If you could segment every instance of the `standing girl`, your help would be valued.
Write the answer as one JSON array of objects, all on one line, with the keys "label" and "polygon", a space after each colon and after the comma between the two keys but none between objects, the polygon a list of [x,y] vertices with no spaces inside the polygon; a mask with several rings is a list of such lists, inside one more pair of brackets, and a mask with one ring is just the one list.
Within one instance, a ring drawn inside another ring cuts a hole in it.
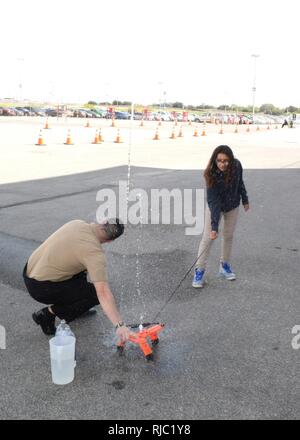
[{"label": "standing girl", "polygon": [[218,274],[228,280],[234,280],[236,276],[231,269],[230,264],[230,260],[234,233],[238,217],[239,206],[241,199],[245,211],[249,211],[249,203],[246,189],[243,180],[243,171],[242,166],[238,159],[234,158],[232,150],[227,145],[221,145],[215,149],[204,172],[204,177],[206,182],[207,194],[207,204],[205,214],[204,230],[198,253],[199,258],[197,261],[192,285],[196,288],[202,288],[204,285],[204,275],[212,242],[218,237],[219,223],[222,216],[224,219],[224,224],[222,236],[220,265]]}]

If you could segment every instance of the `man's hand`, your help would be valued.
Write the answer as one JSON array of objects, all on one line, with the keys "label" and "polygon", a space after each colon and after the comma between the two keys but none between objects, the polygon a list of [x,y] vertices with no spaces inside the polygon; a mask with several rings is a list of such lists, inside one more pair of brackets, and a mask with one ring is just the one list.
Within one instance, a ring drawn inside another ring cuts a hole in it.
[{"label": "man's hand", "polygon": [[116,329],[116,333],[121,343],[122,342],[126,342],[129,338],[130,335],[134,333],[129,329],[129,328],[125,326],[121,326]]},{"label": "man's hand", "polygon": [[249,204],[245,204],[244,207],[245,212],[246,212],[250,209],[250,205]]},{"label": "man's hand", "polygon": [[211,231],[210,235],[210,239],[213,240],[214,240],[218,237],[218,233],[215,231]]}]

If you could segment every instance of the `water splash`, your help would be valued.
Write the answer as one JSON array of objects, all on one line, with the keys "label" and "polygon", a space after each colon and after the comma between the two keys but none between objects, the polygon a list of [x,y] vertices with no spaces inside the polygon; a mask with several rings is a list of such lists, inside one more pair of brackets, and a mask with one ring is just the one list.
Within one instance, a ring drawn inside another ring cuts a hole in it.
[{"label": "water splash", "polygon": [[142,239],[141,241],[143,231],[142,230],[143,226],[143,222],[142,199],[142,194],[138,192],[139,207],[140,217],[139,230],[137,236],[137,242],[136,265],[136,290],[137,294],[138,304],[142,304],[142,306],[143,310],[141,312],[139,321],[141,326],[142,325],[145,315],[146,312],[145,307],[145,303],[143,300],[141,289],[141,274],[142,270],[141,266],[140,255],[142,251]]},{"label": "water splash", "polygon": [[[131,158],[132,142],[133,120],[133,103],[132,105],[132,114],[129,132],[128,152],[127,167],[127,178],[126,199],[126,216],[128,212],[129,195],[131,184]],[[123,305],[124,291],[125,285],[124,287],[124,282],[123,280],[121,285],[120,304],[120,309],[122,310]],[[126,262],[126,256],[124,252],[122,259],[122,267],[125,268]],[[125,228],[124,238],[126,241],[128,232],[127,233],[127,228]],[[127,224],[127,218],[122,220],[125,222],[123,223]]]}]

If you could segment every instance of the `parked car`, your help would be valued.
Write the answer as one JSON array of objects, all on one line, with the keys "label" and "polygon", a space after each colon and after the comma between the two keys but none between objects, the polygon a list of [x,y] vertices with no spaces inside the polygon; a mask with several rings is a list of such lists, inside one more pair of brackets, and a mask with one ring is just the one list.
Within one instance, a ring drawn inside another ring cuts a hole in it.
[{"label": "parked car", "polygon": [[130,119],[131,115],[127,112],[121,112],[117,111],[119,112],[115,112],[115,119],[121,119],[126,120]]},{"label": "parked car", "polygon": [[63,113],[63,112],[64,111],[51,108],[49,108],[45,110],[45,115],[48,116],[57,117],[61,117]]},{"label": "parked car", "polygon": [[29,112],[30,114],[29,110],[26,109],[22,107],[16,107],[16,109],[22,111],[25,116],[29,116]]},{"label": "parked car", "polygon": [[74,109],[68,109],[64,111],[64,116],[69,117],[73,117],[74,113]]},{"label": "parked car", "polygon": [[27,116],[35,116],[35,114],[31,109],[30,107],[17,107],[17,109],[19,109],[24,112],[24,115]]},{"label": "parked car", "polygon": [[49,108],[48,109],[47,108],[45,112],[46,114],[46,115],[51,117],[52,115],[53,117],[57,116],[57,110]]},{"label": "parked car", "polygon": [[95,109],[90,110],[98,116],[95,117],[99,117],[102,118],[103,116],[103,112],[101,110],[97,109],[93,108]]},{"label": "parked car", "polygon": [[188,114],[188,116],[187,120],[193,122],[195,122],[196,115],[192,114]]},{"label": "parked car", "polygon": [[88,117],[86,111],[81,109],[75,109],[73,113],[73,117],[81,117],[85,118]]},{"label": "parked car", "polygon": [[32,108],[32,110],[36,116],[38,116],[45,117],[46,115],[46,114],[45,110],[44,110],[37,108]]},{"label": "parked car", "polygon": [[102,118],[106,118],[107,112],[107,110],[103,109],[97,109],[98,114],[99,113]]},{"label": "parked car", "polygon": [[194,122],[205,123],[210,123],[211,121],[211,115],[207,114],[204,114],[200,115],[195,115]]},{"label": "parked car", "polygon": [[24,111],[21,110],[16,108],[11,109],[16,113],[16,116],[24,116]]},{"label": "parked car", "polygon": [[80,111],[85,112],[87,118],[88,117],[93,118],[95,117],[92,112],[87,109],[80,109]]},{"label": "parked car", "polygon": [[94,110],[89,110],[89,114],[90,112],[93,116],[92,117],[98,118],[102,117],[98,114],[99,113]]},{"label": "parked car", "polygon": [[5,116],[16,116],[16,112],[11,108],[5,107],[3,107],[3,110],[2,115]]}]

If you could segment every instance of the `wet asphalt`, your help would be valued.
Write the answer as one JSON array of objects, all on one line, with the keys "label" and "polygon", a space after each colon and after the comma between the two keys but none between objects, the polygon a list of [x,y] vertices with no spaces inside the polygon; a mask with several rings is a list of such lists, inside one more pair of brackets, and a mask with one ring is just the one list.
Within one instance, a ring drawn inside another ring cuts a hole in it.
[{"label": "wet asphalt", "polygon": [[[0,386],[0,419],[150,419],[299,419],[299,351],[292,348],[292,327],[300,325],[299,272],[300,238],[299,213],[300,169],[272,170],[244,170],[244,177],[252,209],[246,214],[241,208],[234,241],[232,265],[237,275],[237,281],[230,282],[217,278],[220,238],[215,242],[209,260],[206,287],[201,291],[191,288],[192,274],[187,277],[170,302],[159,315],[159,320],[166,325],[160,336],[160,344],[154,348],[154,361],[148,363],[137,346],[127,343],[124,355],[120,357],[116,351],[114,333],[110,323],[99,308],[96,316],[77,319],[71,326],[77,338],[77,363],[75,381],[63,387],[54,385],[51,380],[48,339],[32,321],[31,314],[40,307],[27,293],[22,278],[22,269],[31,252],[46,238],[65,222],[78,218],[93,222],[98,205],[96,194],[99,189],[108,188],[117,191],[119,180],[127,180],[127,166],[62,177],[0,185],[0,324],[6,328],[6,350],[0,350],[1,367]],[[108,262],[109,282],[126,322],[152,321],[196,257],[200,236],[185,236],[185,225],[128,225],[125,235],[114,243],[105,245]],[[152,188],[188,189],[204,188],[200,171],[169,170],[132,167],[132,187],[145,189],[149,193]]]}]

